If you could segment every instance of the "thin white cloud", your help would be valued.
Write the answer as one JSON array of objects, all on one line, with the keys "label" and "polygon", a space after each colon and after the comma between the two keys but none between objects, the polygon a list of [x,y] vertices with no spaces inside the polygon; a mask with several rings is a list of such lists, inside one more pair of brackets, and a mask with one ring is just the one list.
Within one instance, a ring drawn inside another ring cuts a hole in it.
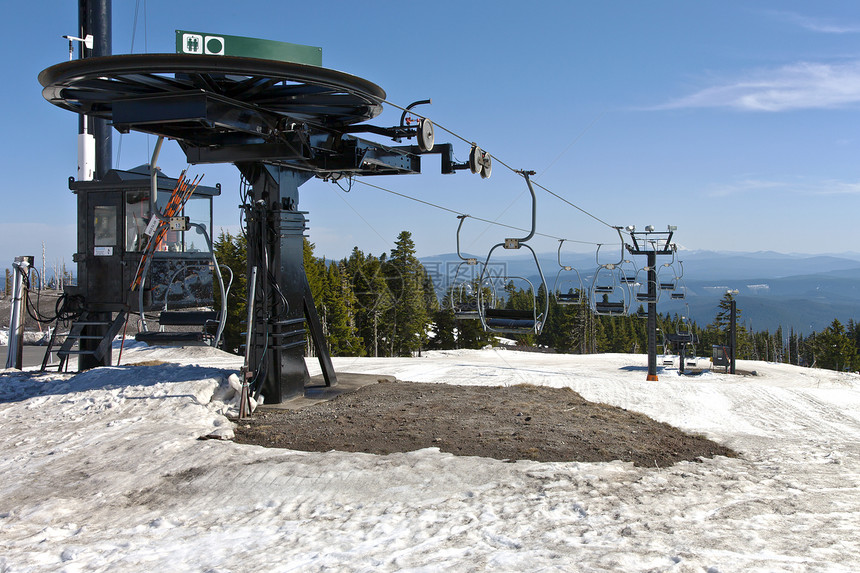
[{"label": "thin white cloud", "polygon": [[714,197],[720,197],[739,194],[747,194],[776,189],[782,189],[787,186],[784,182],[753,179],[743,179],[731,183],[719,185],[711,190],[710,195]]},{"label": "thin white cloud", "polygon": [[791,23],[813,32],[829,34],[853,34],[860,33],[860,24],[855,24],[836,21],[832,19],[822,18],[817,18],[799,14],[793,12],[771,11],[770,14],[780,19]]},{"label": "thin white cloud", "polygon": [[860,60],[837,64],[802,62],[770,70],[760,70],[746,76],[729,80],[722,84],[709,87],[652,109],[716,108],[729,108],[746,111],[780,112],[807,109],[840,108],[860,104]]},{"label": "thin white cloud", "polygon": [[813,196],[838,195],[860,195],[860,182],[851,182],[835,180],[824,180],[811,182],[807,181],[786,181],[746,178],[729,183],[717,185],[710,190],[709,195],[713,197],[723,197],[733,195],[745,195],[773,191],[777,191],[783,194],[791,193],[796,195]]}]

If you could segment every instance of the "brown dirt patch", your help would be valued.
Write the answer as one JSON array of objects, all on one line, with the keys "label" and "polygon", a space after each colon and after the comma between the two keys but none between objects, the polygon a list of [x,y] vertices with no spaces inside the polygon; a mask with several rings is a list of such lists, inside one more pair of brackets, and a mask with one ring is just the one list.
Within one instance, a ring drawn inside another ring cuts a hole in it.
[{"label": "brown dirt patch", "polygon": [[397,381],[373,384],[299,410],[265,410],[256,412],[251,419],[238,424],[235,442],[304,451],[323,452],[332,450],[386,454],[435,447],[452,454],[510,460],[603,462],[617,460],[630,461],[639,466],[664,467],[682,460],[697,461],[700,457],[737,456],[732,450],[700,436],[691,435],[641,414],[615,407],[588,401],[572,390],[525,385],[505,387],[468,386],[404,382]]}]

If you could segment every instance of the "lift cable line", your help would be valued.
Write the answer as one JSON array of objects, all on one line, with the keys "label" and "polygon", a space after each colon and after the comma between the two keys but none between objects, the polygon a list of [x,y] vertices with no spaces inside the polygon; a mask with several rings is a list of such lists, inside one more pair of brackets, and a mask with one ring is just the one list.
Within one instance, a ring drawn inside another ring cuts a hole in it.
[{"label": "lift cable line", "polygon": [[[560,195],[552,191],[546,187],[532,180],[531,183],[545,191],[598,222],[610,228],[617,228],[571,202]],[[471,146],[478,149],[476,143],[449,129],[441,125],[434,122],[435,126]],[[411,109],[402,107],[395,103],[382,99],[381,103],[387,104],[396,108],[425,120],[430,120],[430,118]],[[484,153],[490,156],[494,162],[496,162],[518,175],[523,176],[522,171],[514,168],[509,165],[496,156],[488,152],[484,151]],[[569,145],[565,152],[603,115],[601,114]],[[551,166],[558,158],[557,158],[549,165]]]},{"label": "lift cable line", "polygon": [[615,230],[616,226],[610,224],[564,198],[564,197],[555,193],[546,187],[536,182],[531,182],[536,186],[542,189],[551,195],[557,198],[572,207],[578,210],[589,217],[602,224]]},{"label": "lift cable line", "polygon": [[604,110],[599,114],[582,130],[576,136],[566,148],[553,159],[550,163],[537,177],[541,177],[564,155],[601,119],[606,112],[606,110]]},{"label": "lift cable line", "polygon": [[[529,232],[526,229],[471,215],[417,198],[361,180],[356,180],[357,183],[416,202],[441,210],[460,216],[464,215],[478,221],[507,228],[512,230]],[[563,239],[559,237],[543,233],[534,232],[534,235],[557,240],[564,240],[568,242],[590,245],[599,245],[599,243],[570,239]]]},{"label": "lift cable line", "polygon": [[[387,245],[392,248],[391,243],[374,227],[361,214],[344,196],[335,192],[335,193],[363,222]],[[344,190],[339,184],[338,182],[332,182],[339,188],[346,193],[349,190]],[[350,182],[350,189],[352,185]]]}]

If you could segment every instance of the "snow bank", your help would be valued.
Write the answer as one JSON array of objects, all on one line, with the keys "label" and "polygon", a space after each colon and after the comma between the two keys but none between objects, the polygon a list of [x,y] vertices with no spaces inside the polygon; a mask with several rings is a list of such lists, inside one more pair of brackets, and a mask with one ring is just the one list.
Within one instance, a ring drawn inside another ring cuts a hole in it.
[{"label": "snow bank", "polygon": [[645,357],[624,355],[564,356],[498,350],[434,352],[412,359],[333,359],[339,371],[392,374],[403,380],[486,385],[537,384],[572,388],[587,398],[628,408],[726,443],[744,454],[742,459],[717,458],[665,468],[638,468],[619,462],[604,464],[516,462],[454,456],[431,449],[386,456],[338,452],[308,453],[240,445],[201,437],[229,435],[233,428],[225,416],[235,402],[237,359],[212,349],[162,349],[133,345],[123,348],[123,365],[74,375],[4,372],[0,381],[0,571],[371,571],[527,571],[853,571],[860,558],[856,534],[860,519],[860,383],[857,376],[762,363],[742,364],[759,376],[734,377],[712,372],[690,378],[663,370],[659,382],[645,382]]}]

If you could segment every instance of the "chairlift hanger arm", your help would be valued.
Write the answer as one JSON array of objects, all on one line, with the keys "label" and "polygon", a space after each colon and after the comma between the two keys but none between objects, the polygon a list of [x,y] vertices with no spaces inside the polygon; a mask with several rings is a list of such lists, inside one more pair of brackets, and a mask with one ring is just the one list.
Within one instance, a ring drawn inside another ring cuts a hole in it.
[{"label": "chairlift hanger arm", "polygon": [[522,238],[506,238],[503,244],[504,248],[509,249],[518,249],[523,244],[527,243],[535,235],[536,229],[536,215],[537,211],[536,202],[536,195],[534,189],[530,180],[529,175],[535,175],[534,171],[519,170],[515,172],[523,176],[531,194],[532,206],[531,227],[528,235]]},{"label": "chairlift hanger arm", "polygon": [[477,259],[464,257],[461,253],[460,246],[460,232],[462,227],[465,220],[470,215],[464,214],[456,216],[460,220],[459,222],[457,231],[456,236],[456,242],[457,254],[460,259],[470,265],[474,265],[477,264]]},{"label": "chairlift hanger arm", "polygon": [[621,250],[620,257],[619,261],[614,263],[601,264],[599,261],[599,251],[602,244],[598,244],[598,247],[596,253],[596,260],[598,267],[604,267],[609,269],[613,269],[619,266],[624,263],[625,247],[630,248],[626,244],[623,237],[622,232],[622,227],[616,226],[612,228],[614,228],[618,234],[620,241],[620,246]]},{"label": "chairlift hanger arm", "polygon": [[569,269],[573,267],[566,266],[562,263],[561,258],[561,251],[563,244],[565,241],[565,239],[559,239],[558,256],[558,263],[562,270],[571,270]]}]

